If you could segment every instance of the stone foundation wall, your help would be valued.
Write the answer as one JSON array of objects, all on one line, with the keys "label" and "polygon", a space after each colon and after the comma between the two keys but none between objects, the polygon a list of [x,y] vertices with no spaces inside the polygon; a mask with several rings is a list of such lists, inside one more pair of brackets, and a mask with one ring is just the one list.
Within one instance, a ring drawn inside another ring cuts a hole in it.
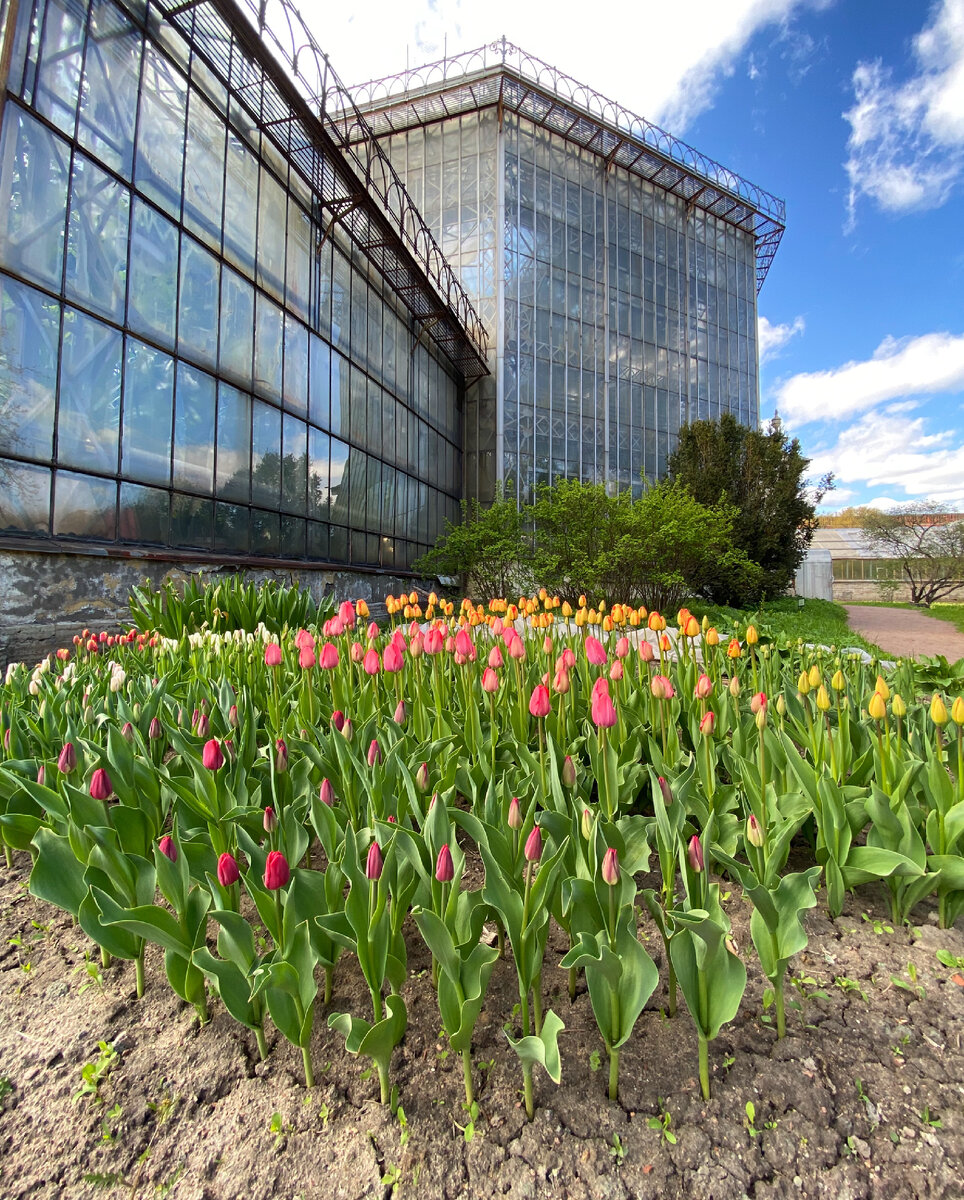
[{"label": "stone foundation wall", "polygon": [[425,581],[373,572],[363,573],[329,567],[280,567],[222,566],[182,559],[116,557],[105,554],[49,553],[5,548],[0,549],[0,670],[13,660],[33,663],[60,646],[71,646],[73,636],[86,627],[94,631],[119,632],[129,621],[128,597],[133,586],[149,581],[156,588],[166,581],[178,583],[193,575],[213,579],[239,574],[255,582],[270,580],[307,587],[316,600],[329,593],[337,600],[364,598],[376,616],[384,611],[384,596],[402,591],[439,589],[437,580]]},{"label": "stone foundation wall", "polygon": [[[911,598],[909,584],[901,583],[896,587],[885,587],[876,581],[852,581],[834,579],[833,584],[833,600],[838,603],[861,603],[881,601],[909,602]],[[964,602],[964,585],[940,598],[948,602],[959,603]]]}]

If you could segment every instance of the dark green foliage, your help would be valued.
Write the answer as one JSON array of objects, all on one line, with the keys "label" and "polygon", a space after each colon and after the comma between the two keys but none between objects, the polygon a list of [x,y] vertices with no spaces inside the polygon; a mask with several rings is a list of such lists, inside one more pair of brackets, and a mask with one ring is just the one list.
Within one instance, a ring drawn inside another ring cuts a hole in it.
[{"label": "dark green foliage", "polygon": [[668,464],[670,477],[688,487],[699,502],[709,506],[726,499],[735,509],[733,540],[761,570],[756,580],[727,577],[706,580],[708,594],[718,603],[742,606],[783,593],[789,586],[811,542],[815,528],[815,505],[832,483],[829,476],[822,481],[812,499],[808,496],[804,474],[809,461],[801,454],[798,439],[787,439],[778,418],[771,422],[768,432],[743,426],[731,414],[724,414],[719,421],[696,421],[680,429],[678,445]]},{"label": "dark green foliage", "polygon": [[129,606],[133,623],[140,630],[153,630],[173,639],[198,631],[205,625],[213,631],[244,630],[252,633],[259,623],[275,634],[322,623],[334,610],[333,600],[327,596],[317,603],[307,590],[270,581],[258,585],[247,582],[239,575],[231,575],[215,581],[201,581],[192,575],[180,590],[168,581],[158,590],[147,583],[132,590]]},{"label": "dark green foliage", "polygon": [[521,565],[526,561],[528,550],[524,534],[524,515],[518,510],[514,499],[506,499],[501,486],[491,507],[483,507],[477,499],[461,502],[462,520],[459,526],[446,522],[446,529],[438,543],[414,564],[415,571],[428,575],[459,576],[465,593],[478,600],[486,601],[493,597],[502,597],[521,587],[526,587],[528,581]]}]

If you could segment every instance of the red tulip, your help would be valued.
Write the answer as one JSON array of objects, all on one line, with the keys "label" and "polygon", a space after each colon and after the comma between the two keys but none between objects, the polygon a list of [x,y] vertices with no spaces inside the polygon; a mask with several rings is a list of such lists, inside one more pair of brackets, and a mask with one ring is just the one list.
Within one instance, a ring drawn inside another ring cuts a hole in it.
[{"label": "red tulip", "polygon": [[697,873],[702,872],[704,868],[704,858],[702,846],[698,835],[694,834],[691,838],[688,845],[688,854],[690,865],[693,871]]},{"label": "red tulip", "polygon": [[230,853],[226,852],[220,855],[217,865],[217,875],[218,881],[222,887],[230,887],[239,880],[240,874],[236,860]]},{"label": "red tulip", "polygon": [[383,867],[383,860],[380,848],[376,840],[369,849],[366,866],[366,877],[371,881],[376,881],[380,878]]},{"label": "red tulip", "polygon": [[332,724],[338,732],[342,732],[346,719],[344,713],[340,710],[336,710],[332,712],[331,722]]},{"label": "red tulip", "polygon": [[112,783],[106,770],[99,768],[93,772],[89,790],[91,796],[96,799],[101,800],[106,800],[111,794],[113,790]]},{"label": "red tulip", "polygon": [[290,881],[290,870],[289,865],[283,853],[279,851],[273,850],[267,855],[264,877],[264,884],[266,889],[274,891],[283,887]]},{"label": "red tulip", "polygon": [[225,761],[220,744],[217,739],[210,739],[205,744],[202,751],[202,765],[209,770],[218,770],[223,766]]},{"label": "red tulip", "polygon": [[440,882],[450,882],[454,876],[454,866],[450,850],[448,844],[443,844],[437,858],[436,869],[436,879]]},{"label": "red tulip", "polygon": [[59,771],[64,774],[68,774],[76,768],[77,764],[76,752],[72,743],[67,741],[63,747],[58,758],[57,766]]},{"label": "red tulip", "polygon": [[158,850],[173,863],[177,862],[178,854],[177,848],[173,840],[169,835],[165,835],[160,840],[158,844]]},{"label": "red tulip", "polygon": [[524,851],[524,855],[527,861],[532,862],[539,862],[541,858],[543,848],[541,830],[539,826],[535,824],[525,844]]}]

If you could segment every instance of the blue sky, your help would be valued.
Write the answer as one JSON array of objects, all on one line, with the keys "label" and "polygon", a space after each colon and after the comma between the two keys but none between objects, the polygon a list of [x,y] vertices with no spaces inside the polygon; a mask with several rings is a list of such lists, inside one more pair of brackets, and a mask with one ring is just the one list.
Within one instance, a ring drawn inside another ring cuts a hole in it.
[{"label": "blue sky", "polygon": [[838,482],[826,507],[873,503],[884,506],[928,498],[964,508],[964,0],[689,0],[685,3],[599,0],[590,7],[498,0],[367,0],[353,12],[302,0],[302,14],[345,83],[356,83],[480,45],[501,35],[684,139],[787,202],[787,232],[759,298],[761,326],[761,415],[778,411],[811,459],[812,474],[834,471]]}]

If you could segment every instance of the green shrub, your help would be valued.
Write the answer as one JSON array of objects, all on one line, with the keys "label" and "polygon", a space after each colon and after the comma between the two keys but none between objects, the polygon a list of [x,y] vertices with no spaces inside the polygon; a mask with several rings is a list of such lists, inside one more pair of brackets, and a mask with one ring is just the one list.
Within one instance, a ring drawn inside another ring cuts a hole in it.
[{"label": "green shrub", "polygon": [[334,610],[333,600],[327,596],[317,603],[307,590],[273,581],[267,581],[259,585],[246,581],[238,574],[214,581],[201,581],[195,575],[188,579],[181,590],[168,581],[159,590],[148,583],[133,588],[129,603],[132,621],[138,629],[156,631],[167,637],[178,638],[206,627],[214,631],[243,630],[253,632],[260,623],[274,634],[322,623]]}]

